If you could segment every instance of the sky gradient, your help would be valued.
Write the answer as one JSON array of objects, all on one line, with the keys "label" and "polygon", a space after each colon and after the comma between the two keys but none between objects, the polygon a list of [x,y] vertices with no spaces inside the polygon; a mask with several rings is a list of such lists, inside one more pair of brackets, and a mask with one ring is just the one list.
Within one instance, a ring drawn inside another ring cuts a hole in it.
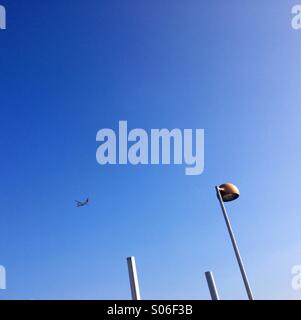
[{"label": "sky gradient", "polygon": [[[301,291],[294,291],[291,286],[291,267],[301,263],[300,145],[301,129],[301,31],[291,29],[291,8],[297,1],[221,0],[199,1],[135,0],[17,1],[1,0],[7,11],[7,30],[0,30],[0,133],[1,139],[0,182],[0,264],[7,269],[7,290],[0,290],[0,299],[131,299],[125,257],[132,255],[136,256],[142,299],[210,299],[203,272],[213,270],[221,299],[247,299],[214,189],[215,184],[231,181],[241,189],[241,199],[227,205],[255,298],[260,299],[301,299]],[[127,120],[129,129],[176,128],[205,128],[205,170],[201,176],[184,176],[184,166],[100,166],[96,161],[96,133],[101,127],[117,130],[119,120]],[[91,197],[91,205],[80,209],[75,207],[74,199],[82,199]]]}]

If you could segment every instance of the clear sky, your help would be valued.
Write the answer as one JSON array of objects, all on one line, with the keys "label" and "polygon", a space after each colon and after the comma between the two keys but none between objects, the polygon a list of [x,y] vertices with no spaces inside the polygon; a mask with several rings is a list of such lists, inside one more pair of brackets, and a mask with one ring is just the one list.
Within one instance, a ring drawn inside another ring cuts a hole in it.
[{"label": "clear sky", "polygon": [[[0,200],[0,263],[7,269],[7,290],[0,290],[0,299],[130,299],[126,257],[134,254],[137,261],[142,299],[210,299],[203,272],[213,270],[222,299],[245,299],[246,295],[214,190],[216,184],[232,180],[241,190],[241,199],[227,205],[255,297],[260,299],[301,298],[301,292],[291,289],[291,267],[301,263],[300,145],[301,131],[301,31],[291,29],[291,7],[299,1],[179,0],[129,0],[23,1],[1,0],[7,11],[7,31],[0,30],[0,147]],[[98,130],[105,127],[117,129],[119,120],[127,120],[130,128],[205,128],[205,172],[199,176],[184,176],[184,166],[99,166],[94,155],[99,144],[95,139]],[[73,201],[91,197],[91,205],[77,210]]]}]

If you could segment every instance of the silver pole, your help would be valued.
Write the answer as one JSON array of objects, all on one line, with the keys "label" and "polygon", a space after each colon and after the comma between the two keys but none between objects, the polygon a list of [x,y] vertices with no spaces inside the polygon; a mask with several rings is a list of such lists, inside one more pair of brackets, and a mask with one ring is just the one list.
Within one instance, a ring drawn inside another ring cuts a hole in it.
[{"label": "silver pole", "polygon": [[211,297],[212,300],[220,300],[213,275],[213,273],[209,271],[207,272],[205,272],[205,274],[207,282]]},{"label": "silver pole", "polygon": [[252,292],[249,283],[244,266],[242,260],[236,241],[234,235],[227,213],[221,194],[218,186],[214,187],[216,188],[217,196],[219,200],[223,214],[227,227],[231,240],[233,248],[234,249],[237,260],[239,267],[243,280],[247,293],[249,300],[254,300]]},{"label": "silver pole", "polygon": [[128,267],[129,277],[131,289],[132,300],[141,300],[139,285],[137,271],[135,259],[136,258],[132,256],[127,258],[127,263]]}]

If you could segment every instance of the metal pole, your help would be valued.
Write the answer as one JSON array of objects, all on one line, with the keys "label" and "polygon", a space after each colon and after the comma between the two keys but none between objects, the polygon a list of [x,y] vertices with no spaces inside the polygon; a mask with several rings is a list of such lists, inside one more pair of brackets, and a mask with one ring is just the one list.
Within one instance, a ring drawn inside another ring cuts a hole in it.
[{"label": "metal pole", "polygon": [[209,271],[207,272],[205,272],[205,274],[207,282],[211,297],[212,300],[220,300],[213,275],[213,273]]},{"label": "metal pole", "polygon": [[127,258],[127,263],[128,267],[129,277],[131,289],[132,300],[141,300],[139,285],[137,271],[135,259],[136,258],[132,256]]},{"label": "metal pole", "polygon": [[234,235],[227,213],[221,194],[218,186],[214,187],[216,188],[217,196],[219,200],[223,214],[227,227],[231,240],[233,248],[234,249],[237,260],[239,267],[243,280],[247,293],[249,300],[254,300],[252,292],[249,283],[244,266],[242,260],[236,241]]}]

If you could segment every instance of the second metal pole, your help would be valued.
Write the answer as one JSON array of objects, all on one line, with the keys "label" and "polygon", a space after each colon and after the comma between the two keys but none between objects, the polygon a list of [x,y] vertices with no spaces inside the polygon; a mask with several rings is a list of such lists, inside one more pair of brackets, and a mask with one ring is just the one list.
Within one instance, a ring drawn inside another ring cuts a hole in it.
[{"label": "second metal pole", "polygon": [[247,293],[249,300],[254,300],[253,296],[248,279],[246,273],[242,260],[236,241],[234,235],[227,213],[221,194],[218,186],[214,187],[216,188],[217,196],[219,200],[223,214],[227,227],[231,240],[233,248],[234,249],[237,260],[243,280]]},{"label": "second metal pole", "polygon": [[216,286],[214,278],[212,272],[208,271],[209,272],[205,272],[205,274],[209,290],[211,297],[212,300],[220,300],[218,292]]},{"label": "second metal pole", "polygon": [[128,269],[130,282],[132,298],[132,300],[141,300],[139,285],[137,271],[135,259],[136,258],[132,256],[127,258]]}]

